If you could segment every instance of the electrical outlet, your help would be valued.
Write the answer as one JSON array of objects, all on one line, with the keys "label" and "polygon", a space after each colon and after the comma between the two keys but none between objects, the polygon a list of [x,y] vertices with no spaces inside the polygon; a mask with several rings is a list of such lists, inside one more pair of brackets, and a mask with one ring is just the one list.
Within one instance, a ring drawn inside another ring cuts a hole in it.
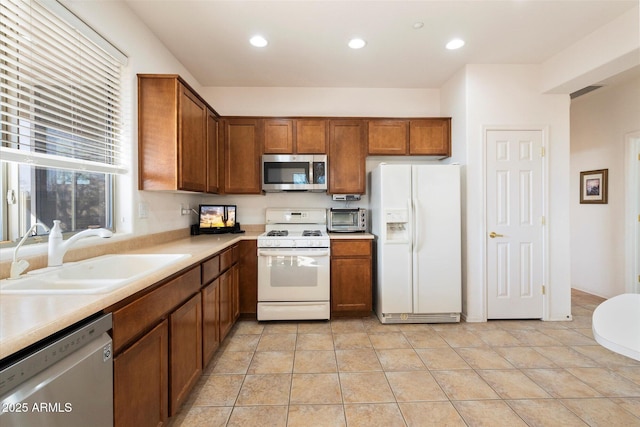
[{"label": "electrical outlet", "polygon": [[149,218],[148,217],[148,204],[144,202],[140,202],[138,208],[138,218],[143,219]]},{"label": "electrical outlet", "polygon": [[186,208],[185,208],[183,204],[180,205],[181,210],[181,214],[182,216],[189,215],[191,214],[191,210],[188,204]]}]

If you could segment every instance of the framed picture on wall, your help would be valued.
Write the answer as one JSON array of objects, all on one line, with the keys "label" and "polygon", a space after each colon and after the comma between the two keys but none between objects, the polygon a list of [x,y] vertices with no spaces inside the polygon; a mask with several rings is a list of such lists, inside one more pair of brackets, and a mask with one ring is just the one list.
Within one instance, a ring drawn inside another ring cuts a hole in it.
[{"label": "framed picture on wall", "polygon": [[580,172],[580,204],[608,204],[608,169],[602,169],[600,170],[596,170]]}]

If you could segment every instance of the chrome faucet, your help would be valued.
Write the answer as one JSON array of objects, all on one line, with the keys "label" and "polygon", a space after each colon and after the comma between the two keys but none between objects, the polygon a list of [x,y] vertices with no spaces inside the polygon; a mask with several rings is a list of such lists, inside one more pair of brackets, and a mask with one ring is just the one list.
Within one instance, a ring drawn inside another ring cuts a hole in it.
[{"label": "chrome faucet", "polygon": [[13,256],[13,260],[11,264],[10,273],[9,279],[16,279],[20,278],[22,273],[29,267],[29,262],[25,259],[18,261],[18,251],[23,244],[26,240],[38,226],[42,227],[46,233],[50,231],[48,227],[42,223],[36,222],[29,229],[24,235],[17,245],[14,250]]},{"label": "chrome faucet", "polygon": [[62,266],[63,262],[63,258],[68,249],[78,240],[85,237],[98,236],[104,238],[112,237],[113,233],[109,230],[103,228],[95,229],[88,229],[74,235],[65,241],[63,241],[62,232],[60,225],[60,220],[54,220],[54,225],[50,232],[48,246],[48,267]]}]

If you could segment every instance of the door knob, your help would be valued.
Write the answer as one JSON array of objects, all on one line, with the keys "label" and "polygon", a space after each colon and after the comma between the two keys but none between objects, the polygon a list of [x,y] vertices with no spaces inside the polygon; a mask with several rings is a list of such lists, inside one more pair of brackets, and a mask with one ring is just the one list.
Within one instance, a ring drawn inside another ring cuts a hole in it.
[{"label": "door knob", "polygon": [[493,230],[489,235],[489,237],[493,239],[493,238],[500,237],[504,237],[504,235],[496,233]]}]

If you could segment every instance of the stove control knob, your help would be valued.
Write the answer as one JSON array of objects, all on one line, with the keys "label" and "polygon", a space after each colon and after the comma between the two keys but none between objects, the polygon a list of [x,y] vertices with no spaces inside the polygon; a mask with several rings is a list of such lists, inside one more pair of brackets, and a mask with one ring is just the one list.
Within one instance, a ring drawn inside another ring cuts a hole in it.
[{"label": "stove control knob", "polygon": [[297,242],[298,241],[295,240],[291,241],[291,245],[292,247],[296,247],[297,246]]}]

